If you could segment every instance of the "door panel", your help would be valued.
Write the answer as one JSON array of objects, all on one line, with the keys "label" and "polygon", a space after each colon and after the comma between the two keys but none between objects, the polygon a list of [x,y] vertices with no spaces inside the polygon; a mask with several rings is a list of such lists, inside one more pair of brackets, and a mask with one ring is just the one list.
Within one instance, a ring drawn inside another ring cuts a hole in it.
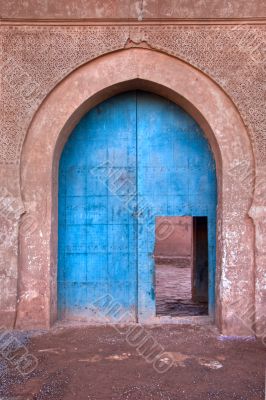
[{"label": "door panel", "polygon": [[130,201],[132,207],[136,206],[136,93],[124,95],[111,99],[96,107],[85,116],[74,130],[65,147],[60,162],[59,189],[59,310],[61,318],[100,320],[104,319],[116,322],[112,311],[105,312],[104,305],[98,310],[94,308],[100,304],[99,299],[105,296],[112,296],[127,312],[127,321],[134,321],[136,316],[136,221],[132,215],[132,210],[124,205]]},{"label": "door panel", "polygon": [[147,93],[137,93],[137,152],[138,156],[137,165],[138,202],[143,204],[142,215],[138,222],[138,259],[139,293],[146,293],[138,298],[139,319],[144,321],[153,317],[155,313],[154,288],[154,267],[153,256],[155,245],[155,216],[208,216],[209,248],[209,269],[210,273],[209,294],[209,313],[213,315],[214,305],[215,254],[216,210],[216,182],[215,163],[209,145],[202,131],[195,121],[182,109],[173,103],[161,97]]}]

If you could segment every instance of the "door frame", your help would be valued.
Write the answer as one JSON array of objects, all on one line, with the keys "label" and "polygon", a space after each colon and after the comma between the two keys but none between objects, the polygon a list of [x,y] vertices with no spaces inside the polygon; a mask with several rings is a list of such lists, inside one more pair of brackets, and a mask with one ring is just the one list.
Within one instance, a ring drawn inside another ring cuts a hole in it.
[{"label": "door frame", "polygon": [[[47,96],[37,111],[30,126],[22,149],[21,168],[21,181],[22,197],[27,215],[41,222],[36,229],[27,236],[20,236],[19,269],[19,304],[17,312],[17,327],[51,326],[57,320],[57,200],[58,166],[60,155],[69,135],[83,115],[96,105],[108,98],[122,92],[137,89],[149,91],[171,100],[184,109],[196,120],[203,130],[210,144],[216,163],[218,197],[217,220],[217,242],[216,301],[215,322],[224,334],[247,334],[248,329],[237,317],[239,304],[244,294],[247,304],[254,304],[255,291],[253,278],[254,264],[254,228],[251,220],[248,216],[253,196],[253,189],[252,178],[245,183],[245,189],[234,167],[246,162],[254,179],[254,159],[249,135],[238,111],[231,99],[210,77],[177,58],[150,49],[132,48],[108,54],[92,61],[75,70],[57,85]],[[146,322],[154,323],[154,318]],[[31,268],[34,261],[36,268]]]}]

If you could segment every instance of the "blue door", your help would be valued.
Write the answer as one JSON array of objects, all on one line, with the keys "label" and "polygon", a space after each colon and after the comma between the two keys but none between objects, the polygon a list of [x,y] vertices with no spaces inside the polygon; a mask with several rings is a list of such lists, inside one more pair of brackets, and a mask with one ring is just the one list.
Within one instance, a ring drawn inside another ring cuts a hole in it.
[{"label": "blue door", "polygon": [[[216,233],[216,177],[215,164],[211,150],[202,130],[192,117],[188,115],[185,111],[170,101],[148,93],[137,93],[137,153],[138,221],[138,274],[139,278],[138,299],[139,320],[143,321],[151,319],[155,314],[154,283],[154,261],[153,256],[155,245],[155,222],[156,216],[206,216],[208,221],[209,307],[209,314],[213,317],[215,300]],[[163,234],[167,237],[170,232],[166,230]],[[171,231],[171,225],[167,228]]]},{"label": "blue door", "polygon": [[157,216],[208,216],[209,280],[209,310],[212,315],[214,306],[216,207],[216,182],[215,165],[211,151],[202,131],[195,121],[185,112],[174,103],[153,94],[137,91],[122,94],[108,100],[96,107],[84,116],[71,135],[61,156],[59,171],[59,229],[58,252],[58,300],[59,318],[95,320],[106,320],[107,314],[110,321],[116,322],[115,311],[106,313],[106,303],[97,301],[107,296],[115,300],[126,317],[127,322],[148,320],[155,317],[154,272],[155,220]]},{"label": "blue door", "polygon": [[103,318],[99,310],[95,313],[95,302],[106,294],[112,296],[126,312],[128,322],[136,320],[137,288],[136,264],[137,260],[136,243],[137,223],[130,208],[125,205],[130,202],[135,208],[136,196],[136,95],[134,92],[107,101],[90,111],[80,122],[73,132],[65,146],[60,162],[59,179],[59,259],[58,284],[59,312],[61,318],[83,319],[97,320]]}]

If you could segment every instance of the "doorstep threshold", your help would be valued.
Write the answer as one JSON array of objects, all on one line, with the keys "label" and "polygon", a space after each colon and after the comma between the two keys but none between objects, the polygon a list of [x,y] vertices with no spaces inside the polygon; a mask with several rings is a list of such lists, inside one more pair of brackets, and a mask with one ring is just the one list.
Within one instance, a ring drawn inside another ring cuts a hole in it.
[{"label": "doorstep threshold", "polygon": [[65,319],[56,321],[53,327],[60,327],[91,326],[113,326],[118,325],[122,326],[133,325],[146,325],[144,326],[160,325],[213,325],[214,321],[212,317],[205,315],[207,316],[182,316],[178,317],[164,316],[156,316],[149,319],[141,320],[137,322],[124,322],[118,323],[109,321],[107,322],[103,319],[102,321],[98,320],[97,321],[93,320],[71,320]]}]

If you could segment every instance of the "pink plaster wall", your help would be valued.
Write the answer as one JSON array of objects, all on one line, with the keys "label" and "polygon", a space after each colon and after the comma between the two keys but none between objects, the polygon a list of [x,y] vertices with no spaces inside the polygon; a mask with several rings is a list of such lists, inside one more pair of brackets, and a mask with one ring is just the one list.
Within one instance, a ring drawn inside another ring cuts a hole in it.
[{"label": "pink plaster wall", "polygon": [[[2,325],[24,328],[51,325],[56,319],[56,277],[57,165],[61,150],[68,135],[82,115],[97,103],[121,91],[140,88],[165,96],[185,108],[200,124],[208,139],[216,158],[219,196],[217,242],[217,309],[216,322],[223,334],[256,334],[262,336],[265,324],[266,260],[266,131],[264,121],[265,105],[263,99],[263,42],[265,38],[265,1],[247,2],[243,0],[198,2],[166,0],[160,1],[90,1],[90,7],[83,1],[49,1],[40,2],[0,1],[0,33],[1,44],[0,61],[1,86],[0,185],[5,190],[0,197],[0,321]],[[250,313],[246,316],[241,314],[244,309]],[[91,23],[83,18],[98,20]]]},{"label": "pink plaster wall", "polygon": [[250,1],[242,0],[207,0],[203,1],[199,0],[150,0],[146,1],[136,0],[92,0],[88,1],[80,0],[49,0],[37,2],[33,0],[24,1],[14,0],[12,1],[1,1],[1,16],[4,18],[20,18],[53,19],[59,18],[63,19],[80,18],[80,19],[89,18],[107,19],[114,18],[136,19],[173,18],[232,18],[265,17],[265,4],[263,0]]},{"label": "pink plaster wall", "polygon": [[160,257],[172,258],[175,257],[185,257],[189,258],[192,254],[192,217],[156,217],[156,233],[165,224],[171,227],[171,234],[158,240],[157,237],[160,237],[160,233],[156,234],[155,256]]}]

